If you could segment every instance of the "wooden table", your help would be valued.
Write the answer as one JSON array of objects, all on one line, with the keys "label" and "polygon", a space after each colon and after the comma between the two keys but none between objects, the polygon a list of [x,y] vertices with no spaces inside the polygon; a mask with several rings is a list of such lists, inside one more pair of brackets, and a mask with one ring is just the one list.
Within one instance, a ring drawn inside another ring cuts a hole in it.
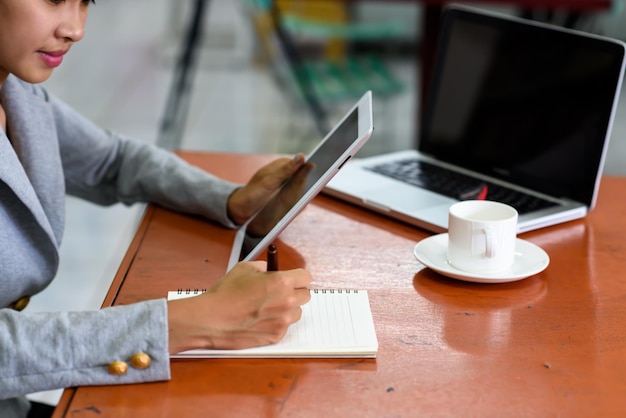
[{"label": "wooden table", "polygon": [[[283,233],[277,243],[281,253],[281,268],[304,267],[312,271],[315,287],[368,289],[379,342],[377,359],[200,359],[171,361],[172,381],[109,387],[83,387],[65,390],[54,417],[359,417],[474,416],[479,417],[626,416],[626,203],[622,197],[626,178],[604,177],[597,208],[585,219],[525,234],[521,237],[543,247],[551,257],[551,265],[542,273],[520,281],[503,284],[473,284],[442,277],[417,262],[412,253],[414,245],[429,233],[321,195],[315,199]],[[105,307],[165,296],[167,291],[181,287],[207,287],[224,273],[232,232],[197,218],[185,216],[156,207],[149,207],[105,300]],[[226,154],[183,153],[190,162],[231,180],[243,181],[269,157]]]}]

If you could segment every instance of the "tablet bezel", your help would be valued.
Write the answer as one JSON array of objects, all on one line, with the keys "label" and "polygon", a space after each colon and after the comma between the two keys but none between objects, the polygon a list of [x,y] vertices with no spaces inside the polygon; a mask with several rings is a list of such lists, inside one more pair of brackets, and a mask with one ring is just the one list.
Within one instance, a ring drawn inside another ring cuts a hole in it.
[{"label": "tablet bezel", "polygon": [[353,113],[357,111],[358,127],[358,133],[349,146],[344,149],[334,162],[294,204],[286,213],[269,231],[264,237],[259,240],[243,259],[242,254],[247,227],[254,219],[256,215],[252,217],[238,229],[232,248],[228,266],[228,271],[240,261],[249,261],[257,259],[263,252],[267,246],[272,243],[297,215],[313,200],[340,169],[368,140],[373,132],[372,92],[368,90],[359,100],[341,119],[335,126],[317,145],[312,152],[307,155],[306,162],[315,156],[326,142],[332,139],[333,133],[339,129]]}]

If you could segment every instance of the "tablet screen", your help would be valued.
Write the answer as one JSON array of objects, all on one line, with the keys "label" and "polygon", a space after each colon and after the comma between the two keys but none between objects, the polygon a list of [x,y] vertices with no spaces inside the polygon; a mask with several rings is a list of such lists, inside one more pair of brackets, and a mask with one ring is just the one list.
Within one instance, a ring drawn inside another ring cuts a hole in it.
[{"label": "tablet screen", "polygon": [[368,92],[341,120],[328,136],[324,138],[312,152],[307,156],[305,165],[301,168],[302,172],[295,175],[277,191],[267,205],[242,227],[246,229],[241,246],[236,241],[233,250],[241,249],[238,260],[252,260],[259,256],[287,225],[322,189],[348,159],[368,140],[371,135],[373,127],[371,113],[371,93]]}]

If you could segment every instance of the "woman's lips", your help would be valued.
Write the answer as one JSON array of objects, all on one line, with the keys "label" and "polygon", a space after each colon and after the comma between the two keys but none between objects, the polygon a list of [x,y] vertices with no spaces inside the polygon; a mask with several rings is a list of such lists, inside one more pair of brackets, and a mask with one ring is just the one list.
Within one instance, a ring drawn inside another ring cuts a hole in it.
[{"label": "woman's lips", "polygon": [[53,51],[49,52],[43,51],[38,51],[39,55],[46,65],[52,68],[58,67],[63,62],[63,57],[68,50],[61,50],[59,51]]}]

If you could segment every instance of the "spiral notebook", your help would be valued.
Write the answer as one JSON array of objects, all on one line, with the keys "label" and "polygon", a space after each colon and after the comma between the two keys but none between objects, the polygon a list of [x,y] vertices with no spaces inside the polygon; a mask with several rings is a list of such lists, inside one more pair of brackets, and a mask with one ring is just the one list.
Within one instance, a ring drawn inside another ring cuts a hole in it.
[{"label": "spiral notebook", "polygon": [[[200,349],[186,351],[170,356],[174,358],[375,358],[378,350],[378,344],[367,291],[363,290],[347,290],[313,289],[310,302],[302,306],[303,313],[301,319],[289,327],[286,334],[280,342],[270,345],[239,350],[222,350]],[[168,300],[197,296],[205,291],[200,289],[180,289],[168,292]]]}]

